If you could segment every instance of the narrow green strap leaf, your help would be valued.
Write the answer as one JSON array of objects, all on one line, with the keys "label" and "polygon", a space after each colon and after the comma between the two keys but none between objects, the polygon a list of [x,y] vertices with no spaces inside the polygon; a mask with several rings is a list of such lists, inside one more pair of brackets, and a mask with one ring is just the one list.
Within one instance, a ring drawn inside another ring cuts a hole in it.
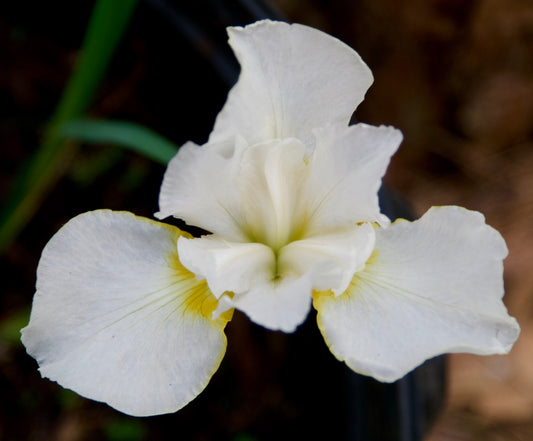
[{"label": "narrow green strap leaf", "polygon": [[124,0],[118,1],[98,0],[93,10],[77,66],[66,87],[60,102],[51,120],[40,147],[26,165],[23,171],[14,180],[12,191],[0,214],[0,252],[5,250],[29,221],[38,209],[46,195],[64,172],[69,159],[74,153],[73,146],[66,143],[56,134],[56,128],[66,121],[81,116],[88,108],[92,102],[113,54],[134,10],[138,0]]},{"label": "narrow green strap leaf", "polygon": [[145,127],[131,122],[124,121],[77,119],[66,122],[59,128],[58,134],[67,138],[71,138],[85,143],[106,144],[111,144],[127,148],[143,155],[161,164],[166,165],[173,156],[177,153],[178,147],[167,139]]},{"label": "narrow green strap leaf", "polygon": [[119,1],[97,0],[85,36],[80,59],[76,69],[69,81],[53,118],[51,122],[54,126],[84,113],[92,103],[96,91],[105,75],[108,66],[139,0],[123,0]]}]

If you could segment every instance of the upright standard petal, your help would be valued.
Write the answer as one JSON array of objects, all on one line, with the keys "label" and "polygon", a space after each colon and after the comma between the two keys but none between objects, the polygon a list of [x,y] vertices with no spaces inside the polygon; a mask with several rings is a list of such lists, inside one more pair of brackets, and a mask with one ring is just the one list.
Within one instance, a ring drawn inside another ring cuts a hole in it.
[{"label": "upright standard petal", "polygon": [[191,142],[184,144],[167,166],[161,188],[159,199],[160,211],[154,215],[160,219],[172,216],[182,219],[190,225],[196,226],[211,232],[222,234],[229,240],[243,240],[242,227],[244,220],[240,218],[239,192],[238,177],[240,153],[244,147],[242,139],[236,139],[228,152],[215,144],[209,147],[200,147]]},{"label": "upright standard petal", "polygon": [[29,325],[22,330],[22,340],[28,351],[39,363],[41,374],[86,397],[105,402],[123,412],[137,416],[152,415],[176,411],[185,405],[203,390],[220,363],[226,348],[226,340],[223,330],[229,316],[224,315],[215,320],[210,319],[218,303],[204,282],[200,282],[178,262],[177,239],[184,234],[176,228],[134,216],[129,213],[103,210],[83,214],[71,220],[50,240],[44,250],[38,267],[37,284]]},{"label": "upright standard petal", "polygon": [[241,65],[241,73],[237,83],[230,92],[224,107],[218,116],[209,142],[219,142],[234,138],[236,134],[242,135],[251,144],[278,138],[296,137],[308,145],[312,139],[311,129],[329,124],[347,125],[354,110],[362,100],[373,79],[370,70],[355,51],[337,39],[313,28],[301,25],[264,20],[242,28],[229,28],[229,41]]},{"label": "upright standard petal", "polygon": [[356,273],[347,291],[337,298],[327,292],[316,293],[313,303],[318,311],[318,324],[333,354],[357,372],[388,382],[398,379],[427,359],[446,352],[469,352],[477,354],[507,353],[520,333],[515,319],[508,316],[503,300],[502,261],[507,254],[505,243],[497,231],[486,225],[482,214],[457,207],[439,207],[430,209],[420,220],[412,223],[400,220],[388,228],[376,230],[376,248],[363,271]]},{"label": "upright standard petal", "polygon": [[359,124],[348,127],[328,126],[314,131],[316,138],[316,146],[309,158],[308,178],[299,199],[302,206],[299,211],[305,212],[306,223],[303,235],[316,235],[335,228],[351,225],[355,222],[377,222],[381,217],[377,193],[391,157],[397,150],[403,138],[400,131],[392,127],[384,126],[376,127],[363,124]]},{"label": "upright standard petal", "polygon": [[307,179],[308,171],[305,146],[297,139],[291,138],[280,140],[274,140],[254,145],[246,149],[242,155],[240,163],[239,186],[242,216],[246,221],[243,226],[247,233],[248,240],[266,244],[277,252],[280,248],[300,235],[302,221],[301,214],[298,210],[298,201],[301,196],[301,189]]},{"label": "upright standard petal", "polygon": [[295,138],[268,141],[250,146],[241,138],[237,138],[233,150],[220,151],[217,145],[196,146],[191,143],[185,145],[170,163],[165,173],[160,195],[160,212],[155,215],[162,218],[172,215],[223,237],[228,241],[264,243],[278,250],[300,232],[301,219],[296,211],[301,187],[307,176],[305,145]]}]

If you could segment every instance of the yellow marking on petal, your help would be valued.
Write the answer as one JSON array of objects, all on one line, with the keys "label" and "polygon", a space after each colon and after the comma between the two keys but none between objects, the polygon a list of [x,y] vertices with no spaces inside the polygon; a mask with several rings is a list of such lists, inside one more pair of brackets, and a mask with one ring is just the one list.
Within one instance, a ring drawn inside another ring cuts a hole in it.
[{"label": "yellow marking on petal", "polygon": [[[314,308],[318,311],[316,318],[318,327],[321,332],[326,344],[336,358],[340,361],[344,361],[344,359],[336,355],[337,353],[324,324],[321,312],[326,309],[330,302],[347,302],[352,301],[357,294],[362,283],[364,284],[364,278],[360,275],[365,272],[364,268],[362,271],[356,272],[347,289],[343,293],[336,297],[332,290],[320,291],[313,291],[312,295]],[[378,253],[375,248],[371,255],[365,264],[365,268],[371,266],[376,262]]]},{"label": "yellow marking on petal", "polygon": [[363,280],[362,273],[364,273],[366,268],[375,264],[377,260],[378,250],[374,249],[372,253],[365,263],[365,269],[362,270],[355,273],[347,289],[341,294],[336,297],[332,290],[318,291],[313,291],[312,295],[313,299],[313,306],[318,310],[324,306],[326,302],[338,300],[342,301],[352,297],[358,290],[362,280]]},{"label": "yellow marking on petal", "polygon": [[326,309],[328,304],[332,302],[343,302],[351,299],[353,294],[352,289],[356,277],[354,277],[345,292],[336,297],[332,290],[320,291],[313,291],[312,298],[313,296],[313,305],[317,312],[316,318],[318,327],[324,339],[326,345],[334,356],[340,361],[344,361],[344,359],[338,357],[334,346],[325,326],[321,312]]},{"label": "yellow marking on petal", "polygon": [[[312,295],[313,302],[313,306],[318,310],[329,300],[335,299],[335,296],[332,290],[328,290],[320,291],[313,290]],[[344,295],[345,291],[341,296]],[[349,287],[347,290],[348,291]]]},{"label": "yellow marking on petal", "polygon": [[179,293],[175,301],[179,304],[177,308],[182,310],[185,314],[191,314],[212,325],[220,328],[223,344],[221,348],[216,361],[212,365],[212,369],[208,374],[198,389],[198,393],[202,391],[207,385],[214,374],[218,369],[225,355],[227,344],[226,336],[223,331],[226,325],[232,318],[234,310],[233,308],[223,313],[214,320],[212,318],[213,313],[217,307],[218,301],[215,296],[211,293],[205,280],[197,280],[195,275],[183,266],[180,261],[177,251],[177,242],[179,237],[192,238],[192,235],[179,229],[170,225],[162,224],[171,234],[172,240],[176,245],[174,251],[170,253],[167,257],[169,265],[174,271],[176,283],[180,285]]},{"label": "yellow marking on petal", "polygon": [[411,223],[412,221],[402,218],[396,218],[391,224],[391,226],[396,224],[403,223]]},{"label": "yellow marking on petal", "polygon": [[180,236],[188,238],[193,238],[190,234],[183,231],[174,226],[164,225],[172,235],[172,239],[176,244],[176,249],[168,255],[168,262],[174,273],[174,279],[179,286],[179,292],[176,299],[183,313],[195,315],[212,323],[218,325],[222,330],[233,315],[233,309],[226,311],[214,320],[211,318],[217,306],[219,300],[211,293],[205,280],[197,280],[195,275],[183,266],[180,261],[177,251],[177,241]]}]

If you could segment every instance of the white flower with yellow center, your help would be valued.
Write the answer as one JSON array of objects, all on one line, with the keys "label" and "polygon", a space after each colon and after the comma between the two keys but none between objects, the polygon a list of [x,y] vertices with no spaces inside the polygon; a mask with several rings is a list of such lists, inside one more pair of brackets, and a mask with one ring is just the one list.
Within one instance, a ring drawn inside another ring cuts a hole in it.
[{"label": "white flower with yellow center", "polygon": [[305,26],[264,21],[242,28],[229,28],[230,42],[242,66],[241,77],[230,93],[206,145],[185,144],[168,166],[161,188],[159,219],[173,216],[213,233],[196,239],[174,227],[122,212],[94,211],[73,218],[46,245],[39,264],[36,293],[29,325],[23,331],[23,341],[29,353],[39,361],[41,374],[89,398],[99,400],[131,415],[150,415],[176,411],[202,391],[220,363],[227,345],[223,329],[235,308],[266,328],[291,332],[304,321],[312,305],[317,309],[319,328],[334,355],[356,371],[383,381],[395,381],[430,357],[446,352],[506,353],[520,333],[516,321],[508,315],[503,303],[502,261],[508,252],[501,235],[484,223],[483,215],[458,207],[431,208],[419,221],[389,223],[379,210],[377,192],[390,158],[403,139],[398,129],[360,124],[348,126],[349,118],[373,80],[370,71],[355,52],[337,39]]}]

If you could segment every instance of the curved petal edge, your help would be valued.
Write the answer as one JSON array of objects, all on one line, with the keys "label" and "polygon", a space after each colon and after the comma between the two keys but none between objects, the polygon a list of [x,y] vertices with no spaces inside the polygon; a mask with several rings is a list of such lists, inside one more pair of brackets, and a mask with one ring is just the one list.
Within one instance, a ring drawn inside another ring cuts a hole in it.
[{"label": "curved petal edge", "polygon": [[203,390],[218,367],[225,353],[226,339],[223,331],[229,312],[215,320],[210,319],[218,303],[203,281],[197,281],[194,275],[182,266],[177,255],[177,239],[184,234],[179,229],[126,213],[102,210],[82,214],[71,220],[49,241],[42,254],[37,273],[37,289],[28,326],[22,330],[22,340],[29,354],[37,360],[42,375],[88,398],[104,402],[125,413],[137,416],[153,415],[177,411]]},{"label": "curved petal edge", "polygon": [[329,123],[347,125],[354,110],[362,100],[373,79],[371,71],[352,48],[328,34],[304,25],[263,20],[242,28],[238,27],[228,28],[229,42],[241,66],[241,73],[237,83],[230,92],[225,105],[217,117],[209,142],[222,142],[241,134],[250,144],[278,138],[297,137],[308,146],[312,137],[311,130]]},{"label": "curved petal edge", "polygon": [[314,293],[314,305],[318,312],[318,325],[332,353],[355,371],[388,382],[397,380],[427,359],[448,352],[468,352],[476,354],[503,354],[508,352],[519,335],[519,326],[515,319],[509,316],[503,302],[503,260],[508,252],[501,235],[485,223],[482,214],[457,207],[433,207],[417,222],[397,221],[387,228],[376,228],[376,248],[363,270],[356,273],[347,291],[336,299],[331,292]]}]

